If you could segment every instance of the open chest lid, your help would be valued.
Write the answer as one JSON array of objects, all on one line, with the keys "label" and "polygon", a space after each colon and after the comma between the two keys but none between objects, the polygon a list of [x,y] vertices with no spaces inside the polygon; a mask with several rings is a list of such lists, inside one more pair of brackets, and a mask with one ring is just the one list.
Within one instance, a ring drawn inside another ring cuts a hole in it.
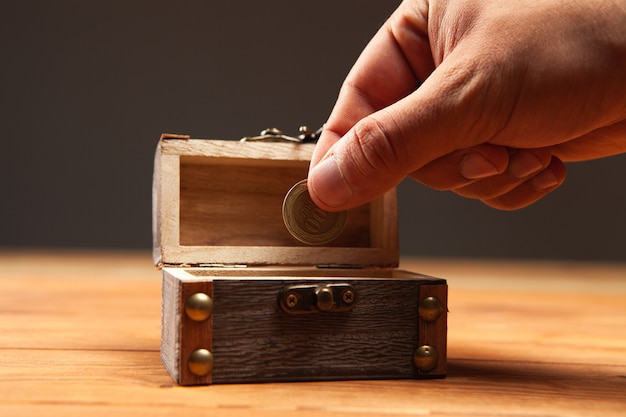
[{"label": "open chest lid", "polygon": [[315,145],[302,143],[248,142],[196,139],[180,135],[163,135],[156,150],[153,189],[153,258],[156,266],[191,266],[240,265],[385,267],[397,267],[399,258],[396,191],[392,190],[371,203],[349,210],[345,229],[337,239],[322,246],[311,246],[300,242],[289,234],[282,217],[282,205],[285,195],[293,185],[307,176],[309,163]]}]

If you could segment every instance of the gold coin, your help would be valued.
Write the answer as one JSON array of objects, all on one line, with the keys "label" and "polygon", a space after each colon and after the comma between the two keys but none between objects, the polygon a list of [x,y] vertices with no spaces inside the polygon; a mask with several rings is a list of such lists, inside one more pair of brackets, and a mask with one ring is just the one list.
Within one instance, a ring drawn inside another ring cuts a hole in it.
[{"label": "gold coin", "polygon": [[282,210],[283,220],[287,229],[294,238],[306,244],[313,245],[322,245],[330,242],[336,239],[343,231],[347,220],[347,215],[345,211],[341,212],[328,212],[317,207],[313,202],[309,194],[307,186],[307,180],[305,179],[295,184],[287,193],[283,202]]}]

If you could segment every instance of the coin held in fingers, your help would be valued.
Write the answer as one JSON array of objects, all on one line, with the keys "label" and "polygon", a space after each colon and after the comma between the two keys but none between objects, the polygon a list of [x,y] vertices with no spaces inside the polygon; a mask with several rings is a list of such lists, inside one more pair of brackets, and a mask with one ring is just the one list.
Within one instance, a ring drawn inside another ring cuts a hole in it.
[{"label": "coin held in fingers", "polygon": [[308,191],[306,179],[295,184],[287,193],[283,202],[282,211],[283,220],[287,229],[294,238],[306,244],[313,245],[322,245],[330,242],[336,239],[342,232],[346,226],[347,215],[345,211],[339,212],[328,212],[317,207],[313,202]]}]

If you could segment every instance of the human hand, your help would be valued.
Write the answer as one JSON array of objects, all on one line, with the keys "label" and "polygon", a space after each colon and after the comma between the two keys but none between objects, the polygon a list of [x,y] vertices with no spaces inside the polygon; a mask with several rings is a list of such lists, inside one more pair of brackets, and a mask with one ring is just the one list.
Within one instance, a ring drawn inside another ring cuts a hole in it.
[{"label": "human hand", "polygon": [[597,158],[626,151],[626,28],[626,7],[616,0],[592,0],[581,2],[562,0],[540,0],[530,3],[513,1],[405,0],[367,46],[346,79],[312,158],[309,179],[312,198],[321,207],[328,210],[346,209],[372,200],[408,176],[437,189],[448,189],[466,197],[477,198],[491,206],[504,209],[514,209],[530,204],[560,185],[565,177],[564,162]]}]

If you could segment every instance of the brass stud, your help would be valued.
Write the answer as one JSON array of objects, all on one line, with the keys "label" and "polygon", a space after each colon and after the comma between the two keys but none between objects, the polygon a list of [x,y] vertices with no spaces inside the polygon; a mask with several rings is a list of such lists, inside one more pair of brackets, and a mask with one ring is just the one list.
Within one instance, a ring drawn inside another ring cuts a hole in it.
[{"label": "brass stud", "polygon": [[213,369],[214,359],[212,354],[209,350],[205,349],[197,349],[190,354],[188,361],[188,368],[193,375],[200,376],[205,376],[209,374]]},{"label": "brass stud", "polygon": [[433,322],[437,320],[440,316],[443,313],[444,309],[440,301],[434,297],[430,296],[424,298],[420,301],[419,308],[419,315],[422,320],[429,322]]},{"label": "brass stud", "polygon": [[210,317],[212,313],[213,303],[212,299],[207,294],[203,293],[195,293],[187,298],[185,305],[185,312],[187,316],[191,319],[195,321],[203,321]]},{"label": "brass stud", "polygon": [[431,371],[436,368],[439,359],[437,350],[433,347],[428,345],[422,345],[416,349],[413,355],[413,362],[418,369],[423,372],[427,372]]}]

